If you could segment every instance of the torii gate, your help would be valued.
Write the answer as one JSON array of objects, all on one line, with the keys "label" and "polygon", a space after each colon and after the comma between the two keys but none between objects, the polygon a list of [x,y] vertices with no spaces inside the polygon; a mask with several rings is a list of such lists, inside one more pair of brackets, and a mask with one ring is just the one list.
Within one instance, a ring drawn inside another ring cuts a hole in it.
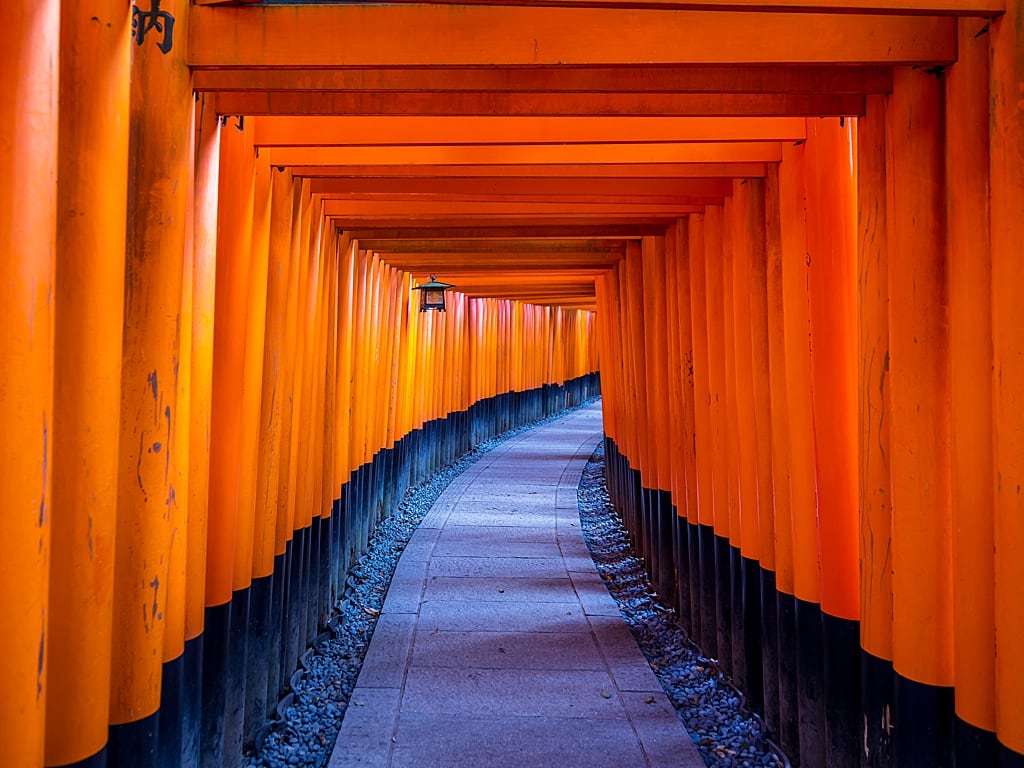
[{"label": "torii gate", "polygon": [[[1019,311],[1024,235],[1024,47],[1020,0],[565,1],[546,3],[243,4],[171,0],[11,0],[0,11],[0,150],[5,160],[0,228],[10,265],[0,285],[0,410],[4,511],[0,516],[1,749],[7,765],[64,765],[140,744],[168,689],[162,678],[204,628],[204,608],[223,604],[252,579],[251,563],[207,569],[174,550],[175,566],[203,577],[165,577],[173,549],[164,529],[175,482],[172,452],[212,401],[189,397],[189,378],[215,367],[238,386],[213,393],[225,434],[245,427],[244,380],[249,279],[198,282],[222,252],[247,276],[257,173],[297,187],[303,216],[381,263],[420,277],[437,270],[474,298],[521,298],[537,305],[598,311],[599,344],[621,364],[602,370],[610,436],[651,497],[667,492],[695,542],[707,643],[723,642],[705,620],[736,571],[701,553],[718,548],[756,564],[786,609],[803,611],[790,639],[820,638],[798,695],[809,702],[859,659],[863,663],[862,734],[844,709],[770,713],[807,763],[911,766],[957,753],[970,764],[1024,761],[1024,599],[1024,406],[1024,335]],[[655,579],[669,580],[664,536],[649,540]],[[694,438],[661,445],[656,426],[686,424]],[[729,281],[761,298],[748,308],[724,299]],[[222,356],[212,357],[215,324],[236,331]],[[785,254],[822,256],[803,271],[781,270]],[[159,450],[139,447],[155,421],[168,435]],[[723,259],[739,243],[763,262]],[[751,499],[775,499],[770,527]],[[768,424],[774,441],[739,448]],[[899,702],[917,721],[890,727]],[[777,355],[800,347],[810,333],[813,355]]]}]

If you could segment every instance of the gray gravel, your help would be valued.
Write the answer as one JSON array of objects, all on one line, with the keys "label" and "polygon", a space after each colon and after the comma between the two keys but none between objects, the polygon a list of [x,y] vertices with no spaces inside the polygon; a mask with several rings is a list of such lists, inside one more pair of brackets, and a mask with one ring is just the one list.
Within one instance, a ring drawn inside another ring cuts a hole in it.
[{"label": "gray gravel", "polygon": [[[267,722],[243,760],[246,768],[323,767],[328,762],[398,559],[417,526],[449,483],[487,451],[520,432],[564,415],[560,414],[505,433],[482,444],[423,483],[407,490],[394,515],[379,524],[365,553],[347,574],[345,591],[327,627],[303,655],[284,698],[277,704],[277,717]],[[703,658],[676,624],[670,611],[657,604],[643,573],[642,562],[631,555],[624,528],[609,501],[604,478],[603,448],[599,448],[586,467],[578,492],[582,529],[599,571],[630,628],[708,766],[722,767],[779,768],[789,764],[763,737],[760,721],[742,708],[740,697],[709,660]]]},{"label": "gray gravel", "polygon": [[605,481],[604,449],[602,445],[592,456],[585,469],[578,490],[581,527],[597,569],[636,640],[706,764],[715,768],[788,768],[789,764],[782,752],[764,737],[762,721],[743,707],[741,695],[716,667],[713,661],[702,656],[699,649],[676,623],[674,612],[658,603],[644,572],[643,562],[632,554],[626,531],[609,498]]}]

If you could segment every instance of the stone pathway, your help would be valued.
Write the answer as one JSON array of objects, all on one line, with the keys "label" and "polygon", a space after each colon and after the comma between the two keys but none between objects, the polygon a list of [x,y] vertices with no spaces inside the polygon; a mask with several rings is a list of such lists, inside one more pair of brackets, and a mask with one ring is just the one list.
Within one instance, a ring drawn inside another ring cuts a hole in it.
[{"label": "stone pathway", "polygon": [[382,768],[475,768],[495,766],[575,768],[700,768],[704,765],[597,574],[580,530],[576,491],[583,468],[601,437],[601,406],[593,405],[515,437],[487,454],[450,484],[420,525],[400,559],[330,761],[330,767],[371,766]]}]

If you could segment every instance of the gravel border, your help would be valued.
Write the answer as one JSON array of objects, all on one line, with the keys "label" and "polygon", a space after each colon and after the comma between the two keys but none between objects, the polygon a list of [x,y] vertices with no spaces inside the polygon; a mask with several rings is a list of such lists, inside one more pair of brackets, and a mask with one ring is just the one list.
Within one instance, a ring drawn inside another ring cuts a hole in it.
[{"label": "gravel border", "polygon": [[585,468],[578,489],[578,496],[582,531],[600,575],[619,608],[633,635],[707,766],[714,768],[789,768],[789,762],[778,747],[765,738],[762,720],[744,707],[742,695],[710,659],[706,658],[677,623],[674,611],[658,603],[644,571],[642,561],[632,554],[626,530],[608,495],[605,476],[604,447],[602,443],[593,454]]}]

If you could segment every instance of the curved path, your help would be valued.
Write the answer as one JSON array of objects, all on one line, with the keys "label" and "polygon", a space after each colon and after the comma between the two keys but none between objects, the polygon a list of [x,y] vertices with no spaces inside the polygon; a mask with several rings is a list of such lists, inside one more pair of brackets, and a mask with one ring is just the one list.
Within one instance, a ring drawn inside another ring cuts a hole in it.
[{"label": "curved path", "polygon": [[632,637],[596,571],[580,530],[576,491],[585,464],[601,438],[600,405],[592,405],[514,437],[488,453],[451,483],[424,519],[400,559],[330,761],[330,768],[373,765],[382,768],[479,768],[485,766],[580,768],[699,768],[702,761]]}]

